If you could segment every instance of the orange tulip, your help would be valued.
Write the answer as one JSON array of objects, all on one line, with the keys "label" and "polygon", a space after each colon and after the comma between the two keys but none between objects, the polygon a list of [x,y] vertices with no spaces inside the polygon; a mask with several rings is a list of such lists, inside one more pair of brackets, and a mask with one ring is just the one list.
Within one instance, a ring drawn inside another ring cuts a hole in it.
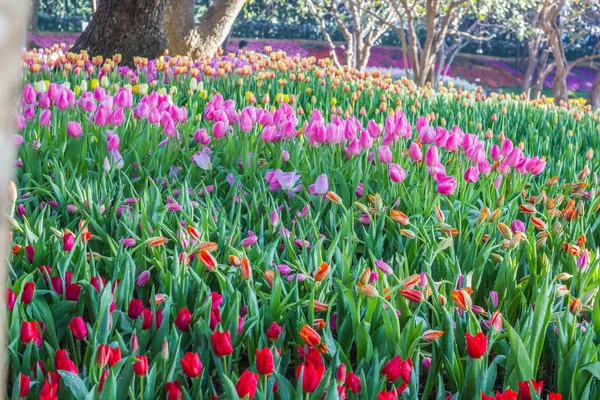
[{"label": "orange tulip", "polygon": [[308,325],[304,325],[299,334],[304,341],[306,343],[320,350],[321,352],[326,353],[327,351],[327,347],[322,341],[320,336],[313,328]]},{"label": "orange tulip", "polygon": [[535,227],[541,230],[546,230],[547,228],[547,226],[545,222],[541,219],[537,217],[533,216],[531,216],[531,221]]},{"label": "orange tulip", "polygon": [[243,279],[248,280],[252,277],[252,273],[250,265],[248,258],[244,257],[241,261],[241,275]]},{"label": "orange tulip", "polygon": [[423,340],[430,342],[434,341],[440,338],[444,333],[443,331],[433,330],[426,330],[422,335]]},{"label": "orange tulip", "polygon": [[190,236],[195,239],[198,240],[199,240],[200,234],[200,232],[195,228],[189,225],[187,226],[187,230]]},{"label": "orange tulip", "polygon": [[213,252],[217,250],[218,249],[218,245],[216,243],[210,242],[202,242],[201,244],[200,242],[198,249],[199,251],[202,250],[209,252]]},{"label": "orange tulip", "polygon": [[400,211],[396,210],[392,210],[390,214],[391,219],[398,223],[402,225],[407,225],[410,223],[409,219],[405,214]]},{"label": "orange tulip", "polygon": [[265,270],[264,274],[263,275],[269,286],[270,287],[272,288],[273,287],[274,275],[274,271],[272,270]]},{"label": "orange tulip", "polygon": [[166,242],[166,238],[163,236],[158,236],[156,237],[152,237],[146,240],[146,244],[151,247],[154,247],[165,244]]},{"label": "orange tulip", "polygon": [[329,200],[336,204],[341,204],[342,202],[342,200],[340,196],[335,193],[331,191],[329,191],[326,196]]},{"label": "orange tulip", "polygon": [[314,310],[318,312],[325,312],[329,310],[329,306],[328,305],[316,300],[313,301]]},{"label": "orange tulip", "polygon": [[324,280],[327,275],[329,271],[329,266],[326,262],[322,262],[315,272],[314,277],[315,281],[320,281]]},{"label": "orange tulip", "polygon": [[201,262],[205,266],[206,270],[210,272],[217,268],[218,264],[215,258],[206,250],[200,250],[198,253],[198,257]]},{"label": "orange tulip", "polygon": [[454,290],[452,293],[452,298],[457,308],[467,311],[468,310],[472,307],[472,300],[469,294],[469,293],[464,290]]}]

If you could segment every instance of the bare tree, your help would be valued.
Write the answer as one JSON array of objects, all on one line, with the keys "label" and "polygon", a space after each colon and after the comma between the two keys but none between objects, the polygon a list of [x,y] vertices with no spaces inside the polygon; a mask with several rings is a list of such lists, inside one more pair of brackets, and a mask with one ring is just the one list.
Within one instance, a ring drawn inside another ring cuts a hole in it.
[{"label": "bare tree", "polygon": [[[2,106],[0,110],[0,136],[2,143],[0,147],[0,206],[2,210],[0,214],[0,261],[0,286],[3,294],[5,292],[8,269],[6,265],[8,250],[8,244],[5,239],[9,233],[4,208],[10,199],[9,194],[9,183],[12,178],[14,154],[13,138],[14,130],[14,120],[17,98],[21,82],[20,55],[21,46],[25,38],[29,6],[27,1],[0,0],[0,20],[2,24],[3,33],[0,39],[0,51],[3,56],[0,60],[0,84],[2,88],[0,100]],[[7,364],[6,360],[0,364],[0,393],[6,393],[6,368]],[[0,347],[6,352],[6,324],[0,330]],[[0,307],[0,321],[6,321],[6,307],[3,303]]]},{"label": "bare tree", "polygon": [[336,52],[337,46],[330,36],[326,22],[327,15],[331,15],[344,36],[344,65],[361,70],[367,67],[372,48],[393,23],[396,19],[392,10],[386,9],[385,4],[375,0],[347,0],[343,1],[337,0],[307,0],[308,9],[318,22],[321,31],[330,49],[331,58],[339,68],[342,64],[338,58]]},{"label": "bare tree", "polygon": [[[593,54],[582,57],[570,62],[566,58],[565,48],[569,46],[563,42],[564,34],[564,25],[561,21],[561,14],[566,11],[570,17],[576,16],[580,21],[584,12],[589,11],[590,2],[582,2],[582,8],[578,10],[565,10],[566,0],[544,0],[540,16],[540,26],[548,38],[554,58],[554,71],[555,75],[552,84],[552,90],[555,104],[568,101],[567,82],[567,77],[573,67],[577,65],[594,59],[600,57],[600,54]],[[596,45],[594,52],[598,46]]]},{"label": "bare tree", "polygon": [[588,103],[594,110],[600,107],[600,70],[598,70],[589,93],[588,94]]},{"label": "bare tree", "polygon": [[[443,49],[447,35],[457,16],[457,11],[466,4],[467,0],[446,1],[442,0],[426,0],[425,2],[417,0],[385,0],[400,22],[394,28],[401,41],[405,66],[409,60],[416,85],[422,86],[434,80],[436,75],[435,66],[437,56]],[[423,44],[419,41],[417,30],[418,25],[423,20],[426,36]]]}]

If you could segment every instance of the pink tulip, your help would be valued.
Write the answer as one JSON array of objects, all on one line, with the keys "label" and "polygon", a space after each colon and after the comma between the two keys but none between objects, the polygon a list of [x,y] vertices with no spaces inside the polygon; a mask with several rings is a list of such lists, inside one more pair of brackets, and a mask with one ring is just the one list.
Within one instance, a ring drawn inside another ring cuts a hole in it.
[{"label": "pink tulip", "polygon": [[392,154],[390,148],[387,146],[383,145],[379,147],[378,146],[377,151],[380,162],[387,164],[391,162],[392,160]]},{"label": "pink tulip", "polygon": [[431,146],[427,151],[425,157],[425,161],[426,165],[430,167],[434,167],[440,164],[440,160],[437,148],[436,146]]},{"label": "pink tulip", "polygon": [[447,177],[442,178],[437,181],[437,189],[440,194],[445,195],[453,195],[456,189],[457,184],[456,179],[452,176],[445,176]]},{"label": "pink tulip", "polygon": [[227,127],[225,123],[221,121],[214,123],[212,130],[213,135],[216,139],[220,139],[224,137],[226,133]]},{"label": "pink tulip", "polygon": [[417,143],[413,142],[410,146],[409,151],[409,155],[411,159],[415,162],[417,162],[421,161],[423,157],[421,149]]},{"label": "pink tulip", "polygon": [[465,181],[472,183],[478,181],[479,177],[479,172],[477,168],[472,166],[466,169],[464,176]]},{"label": "pink tulip", "polygon": [[394,163],[390,163],[389,166],[389,172],[390,178],[393,182],[398,183],[402,182],[406,177],[407,175],[406,171],[399,165]]},{"label": "pink tulip", "polygon": [[76,138],[80,137],[82,133],[82,129],[80,124],[76,121],[69,121],[67,125],[67,131],[68,135],[74,138]]},{"label": "pink tulip", "polygon": [[41,112],[39,121],[41,126],[49,126],[51,123],[52,113],[51,111],[46,109]]}]

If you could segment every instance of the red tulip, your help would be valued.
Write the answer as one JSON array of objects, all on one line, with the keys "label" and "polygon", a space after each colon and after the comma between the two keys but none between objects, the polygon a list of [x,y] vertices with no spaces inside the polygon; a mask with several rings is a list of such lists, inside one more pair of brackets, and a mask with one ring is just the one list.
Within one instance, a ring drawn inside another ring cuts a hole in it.
[{"label": "red tulip", "polygon": [[98,388],[97,389],[98,393],[101,393],[103,389],[105,382],[109,374],[109,371],[106,369],[102,371],[100,379],[98,384]]},{"label": "red tulip", "polygon": [[518,395],[518,393],[509,389],[507,389],[502,393],[498,391],[495,393],[495,397],[489,396],[485,396],[482,392],[482,400],[516,400]]},{"label": "red tulip", "polygon": [[113,347],[109,346],[108,361],[108,366],[111,367],[121,360],[122,356],[121,355],[121,351],[120,347]]},{"label": "red tulip", "polygon": [[137,361],[133,363],[133,367],[135,374],[139,376],[143,376],[147,374],[148,368],[148,361],[147,356],[143,356],[137,355],[136,357]]},{"label": "red tulip", "polygon": [[83,318],[78,316],[78,317],[73,318],[69,323],[69,328],[72,334],[76,339],[81,340],[85,339],[86,338],[88,333],[86,324],[85,323],[83,319]]},{"label": "red tulip", "polygon": [[562,400],[562,395],[558,393],[550,393],[548,399],[549,400]]},{"label": "red tulip", "polygon": [[63,294],[63,289],[62,278],[59,276],[53,276],[55,277],[51,277],[51,283],[52,287],[54,290],[59,296]]},{"label": "red tulip", "polygon": [[66,294],[65,296],[67,300],[72,301],[78,301],[81,290],[81,288],[78,284],[74,283],[69,283],[66,288]]},{"label": "red tulip", "polygon": [[481,331],[474,336],[467,332],[466,335],[466,346],[469,357],[477,359],[481,358],[486,352],[487,348],[488,339]]},{"label": "red tulip", "polygon": [[60,375],[59,375],[50,371],[46,377],[45,381],[40,390],[39,399],[42,400],[58,400],[57,394],[59,386]]},{"label": "red tulip", "polygon": [[277,340],[283,329],[282,327],[278,325],[274,320],[271,325],[269,327],[266,332],[266,337],[271,340]]},{"label": "red tulip", "polygon": [[151,310],[146,308],[142,311],[143,318],[142,327],[143,330],[147,330],[151,328],[153,315]]},{"label": "red tulip", "polygon": [[30,377],[21,373],[19,376],[19,394],[20,398],[26,398],[28,395],[30,388]]},{"label": "red tulip", "polygon": [[67,230],[64,234],[63,237],[63,250],[67,252],[71,251],[74,245],[75,241],[75,237],[72,232],[71,232]]},{"label": "red tulip", "polygon": [[9,288],[8,287],[6,294],[6,299],[7,309],[8,311],[12,311],[14,308],[14,307],[16,300],[16,294]]},{"label": "red tulip", "polygon": [[211,308],[210,321],[210,329],[215,329],[218,324],[221,320],[221,314],[219,309],[217,308]]},{"label": "red tulip", "polygon": [[543,379],[538,382],[532,379],[531,381],[518,382],[519,390],[519,394],[522,400],[531,400],[530,383],[536,393],[541,393],[543,386]]},{"label": "red tulip", "polygon": [[190,378],[194,378],[199,376],[202,371],[202,364],[199,357],[198,353],[188,352],[184,353],[184,358],[180,359],[180,361],[184,374]]},{"label": "red tulip", "polygon": [[35,250],[33,246],[29,245],[25,247],[25,249],[28,260],[30,264],[32,264],[34,259]]},{"label": "red tulip", "polygon": [[269,375],[273,373],[274,369],[274,359],[273,354],[270,348],[266,347],[261,350],[256,349],[256,365],[258,373],[262,375]]},{"label": "red tulip", "polygon": [[105,365],[109,362],[110,347],[104,344],[100,344],[97,349],[96,354],[96,365],[100,367],[106,366]]},{"label": "red tulip", "polygon": [[342,363],[342,364],[339,365],[335,376],[336,381],[340,382],[344,382],[346,378],[346,365]]},{"label": "red tulip", "polygon": [[34,341],[38,341],[40,335],[36,321],[26,322],[28,321],[23,321],[21,325],[20,334],[20,340],[24,343],[28,343]]},{"label": "red tulip", "polygon": [[62,349],[58,349],[55,354],[54,364],[56,370],[62,370],[74,373],[74,374],[78,374],[78,369],[74,362],[70,360],[68,356],[67,351]]},{"label": "red tulip", "polygon": [[402,360],[401,356],[397,356],[392,359],[383,367],[381,371],[381,375],[384,375],[389,382],[395,382],[400,376],[406,382],[410,382],[410,380],[412,369],[412,362],[410,358],[406,360]]},{"label": "red tulip", "polygon": [[137,319],[142,313],[144,309],[143,303],[141,300],[137,299],[131,299],[131,300],[128,307],[128,314],[129,318],[133,319]]},{"label": "red tulip", "polygon": [[213,350],[217,356],[221,357],[226,356],[231,354],[233,350],[230,333],[228,330],[224,332],[219,331],[215,331],[211,336],[211,341]]},{"label": "red tulip", "polygon": [[186,331],[189,327],[189,324],[191,320],[191,315],[190,311],[186,308],[182,308],[179,312],[177,316],[175,321],[175,325],[178,329],[182,331]]},{"label": "red tulip", "polygon": [[360,393],[361,389],[361,380],[355,373],[351,372],[347,375],[345,382],[346,386],[355,394],[356,394]]},{"label": "red tulip", "polygon": [[396,392],[397,391],[385,391],[383,390],[378,393],[377,400],[395,400],[398,398]]},{"label": "red tulip", "polygon": [[312,393],[316,389],[320,382],[324,374],[324,366],[315,366],[313,363],[307,362],[299,365],[296,370],[296,379],[298,379],[302,371],[303,375],[303,380],[302,382],[303,392]]},{"label": "red tulip", "polygon": [[245,370],[240,377],[235,386],[237,394],[241,398],[245,398],[247,395],[249,400],[251,400],[254,398],[258,383],[259,375],[248,370]]},{"label": "red tulip", "polygon": [[167,400],[178,400],[182,399],[182,395],[180,387],[181,387],[180,383],[177,381],[173,382],[168,382],[165,384],[165,388],[167,393]]},{"label": "red tulip", "polygon": [[33,282],[27,282],[26,284],[25,282],[21,295],[21,301],[25,304],[30,304],[32,300],[34,295],[35,289],[35,283]]}]

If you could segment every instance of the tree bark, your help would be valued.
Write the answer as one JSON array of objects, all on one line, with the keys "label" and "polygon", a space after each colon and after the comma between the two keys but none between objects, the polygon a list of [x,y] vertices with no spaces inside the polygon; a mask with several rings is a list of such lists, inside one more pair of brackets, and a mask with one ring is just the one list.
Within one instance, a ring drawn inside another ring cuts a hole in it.
[{"label": "tree bark", "polygon": [[599,71],[596,76],[593,83],[590,91],[588,95],[588,102],[594,110],[600,107],[600,71]]},{"label": "tree bark", "polygon": [[122,54],[122,64],[133,65],[133,58],[137,56],[151,58],[157,58],[166,48],[167,40],[162,28],[165,0],[102,0],[97,11],[87,28],[78,39],[71,51],[76,52],[86,50],[90,56],[102,55],[104,57],[111,57],[116,54]]},{"label": "tree bark", "polygon": [[190,55],[197,52],[203,55],[213,55],[224,41],[231,29],[246,0],[216,0],[202,16],[198,25],[194,25],[193,16],[194,0],[167,0],[166,15],[164,29],[166,34],[169,51],[171,55]]},{"label": "tree bark", "polygon": [[[0,308],[0,321],[7,322],[5,299],[4,295],[7,285],[7,274],[8,268],[6,264],[9,243],[7,239],[9,232],[5,210],[5,206],[9,200],[9,182],[13,177],[13,165],[15,157],[14,140],[14,119],[18,95],[21,83],[21,75],[20,52],[22,43],[24,43],[28,18],[28,1],[0,0],[0,22],[2,26],[3,33],[0,39],[0,51],[2,55],[0,59],[0,85],[3,89],[0,93],[0,147],[0,204],[2,208],[0,215],[0,287],[3,293]],[[6,393],[7,371],[8,361],[0,362],[0,393]],[[7,343],[6,345],[7,324],[0,331],[0,346],[6,353]]]},{"label": "tree bark", "polygon": [[30,24],[31,30],[34,34],[38,32],[38,17],[40,5],[40,0],[33,0],[32,2],[32,6],[30,16]]},{"label": "tree bark", "polygon": [[533,77],[538,61],[540,38],[532,34],[527,41],[527,49],[528,53],[527,58],[527,67],[523,77],[522,86],[522,92],[529,96],[529,90],[530,92]]}]

